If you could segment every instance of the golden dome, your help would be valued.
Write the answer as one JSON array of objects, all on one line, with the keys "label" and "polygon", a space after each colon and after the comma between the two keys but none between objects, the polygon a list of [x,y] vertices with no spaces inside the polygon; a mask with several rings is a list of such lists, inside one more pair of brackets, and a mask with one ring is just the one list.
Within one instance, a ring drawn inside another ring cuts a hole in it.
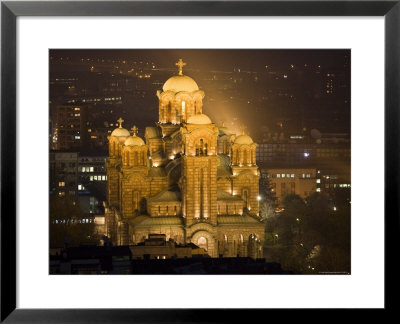
[{"label": "golden dome", "polygon": [[129,131],[127,129],[120,127],[118,128],[116,128],[111,134],[111,136],[118,137],[129,137],[130,135]]},{"label": "golden dome", "polygon": [[253,141],[251,137],[247,135],[243,134],[237,137],[236,138],[234,142],[236,144],[246,144],[248,145],[253,143]]},{"label": "golden dome", "polygon": [[166,92],[164,91],[182,92],[180,91],[193,92],[199,90],[199,88],[197,84],[193,79],[188,76],[184,75],[177,75],[170,78],[165,82],[163,86],[163,91]]},{"label": "golden dome", "polygon": [[211,124],[212,122],[211,120],[207,115],[203,114],[197,114],[192,116],[187,120],[188,125],[189,124],[193,124],[202,125]]},{"label": "golden dome", "polygon": [[145,145],[145,142],[139,137],[135,135],[134,135],[127,138],[124,144],[126,146],[141,146]]},{"label": "golden dome", "polygon": [[111,136],[120,137],[129,137],[130,135],[130,134],[128,130],[122,127],[122,123],[124,120],[120,117],[117,121],[119,124],[119,128],[116,128],[111,134]]}]

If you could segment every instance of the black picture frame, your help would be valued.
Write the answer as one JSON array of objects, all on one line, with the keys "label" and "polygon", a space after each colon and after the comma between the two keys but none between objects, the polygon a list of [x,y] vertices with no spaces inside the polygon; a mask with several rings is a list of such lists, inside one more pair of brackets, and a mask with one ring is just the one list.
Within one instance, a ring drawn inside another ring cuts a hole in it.
[{"label": "black picture frame", "polygon": [[[398,254],[396,250],[396,239],[399,233],[399,151],[400,56],[400,0],[393,1],[146,1],[125,1],[121,2],[103,1],[1,1],[1,8],[1,321],[7,323],[108,323],[112,322],[121,323],[171,322],[182,323],[213,322],[234,322],[243,315],[253,318],[266,316],[264,310],[211,310],[163,309],[62,309],[16,309],[16,303],[16,136],[16,39],[17,35],[16,20],[18,16],[384,16],[385,22],[385,177],[385,188],[372,188],[378,191],[385,189],[385,310],[396,308],[395,291],[398,281],[393,261]],[[275,312],[271,310],[268,316]]]}]

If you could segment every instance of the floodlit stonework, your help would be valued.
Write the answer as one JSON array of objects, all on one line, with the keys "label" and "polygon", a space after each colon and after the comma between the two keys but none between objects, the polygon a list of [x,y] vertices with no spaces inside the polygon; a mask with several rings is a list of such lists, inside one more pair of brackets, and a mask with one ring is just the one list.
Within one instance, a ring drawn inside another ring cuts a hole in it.
[{"label": "floodlit stonework", "polygon": [[256,162],[256,143],[243,131],[238,137],[223,126],[219,128],[202,112],[204,93],[193,79],[183,74],[182,68],[186,64],[178,60],[179,73],[166,81],[162,90],[156,91],[159,102],[159,120],[154,127],[146,127],[144,140],[137,136],[137,127],[132,127],[132,134],[122,126],[123,119],[119,120],[120,125],[109,137],[109,156],[106,163],[107,178],[106,228],[108,237],[116,245],[138,244],[148,238],[149,234],[165,234],[167,240],[171,239],[180,244],[192,243],[206,250],[211,257],[226,256],[240,256],[261,257],[264,237],[264,225],[259,216],[258,188],[260,175]]}]

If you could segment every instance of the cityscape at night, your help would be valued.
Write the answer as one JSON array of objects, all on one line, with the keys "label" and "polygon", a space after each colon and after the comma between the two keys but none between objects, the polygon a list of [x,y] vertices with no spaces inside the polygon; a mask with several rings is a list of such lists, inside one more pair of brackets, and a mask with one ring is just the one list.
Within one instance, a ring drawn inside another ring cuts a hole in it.
[{"label": "cityscape at night", "polygon": [[54,49],[49,51],[49,176],[50,211],[49,274],[351,274],[351,243],[351,54],[350,50],[311,50],[217,49],[93,50]]}]

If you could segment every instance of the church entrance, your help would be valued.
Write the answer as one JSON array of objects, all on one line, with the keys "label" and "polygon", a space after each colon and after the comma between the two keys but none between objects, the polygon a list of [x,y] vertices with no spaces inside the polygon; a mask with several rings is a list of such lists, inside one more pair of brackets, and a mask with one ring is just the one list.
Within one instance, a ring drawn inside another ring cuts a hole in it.
[{"label": "church entrance", "polygon": [[207,239],[204,237],[202,236],[198,238],[197,245],[198,246],[201,248],[205,249],[206,252],[208,250]]}]

